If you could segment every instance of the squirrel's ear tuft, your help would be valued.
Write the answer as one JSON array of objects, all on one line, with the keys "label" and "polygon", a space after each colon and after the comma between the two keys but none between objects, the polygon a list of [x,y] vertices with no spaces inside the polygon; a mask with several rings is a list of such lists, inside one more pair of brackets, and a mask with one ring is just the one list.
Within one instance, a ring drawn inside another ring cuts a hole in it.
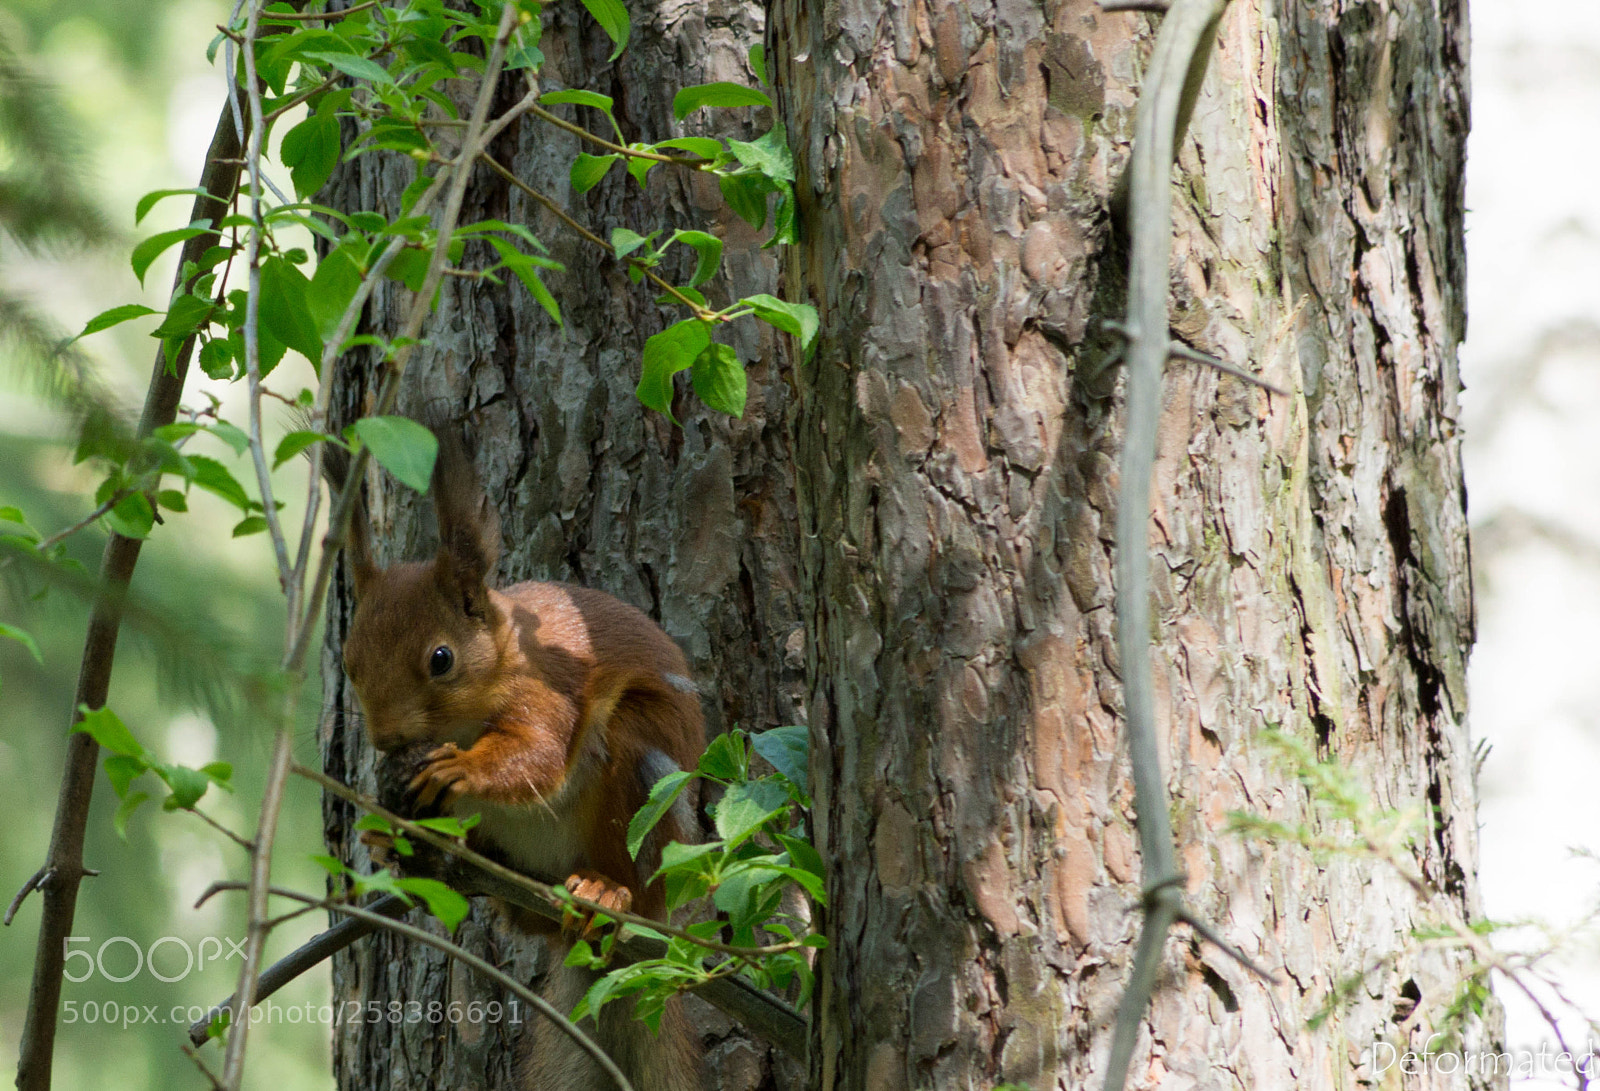
[{"label": "squirrel's ear tuft", "polygon": [[431,488],[437,516],[440,541],[438,573],[457,593],[464,613],[483,621],[488,613],[488,581],[497,563],[500,549],[500,526],[498,514],[483,492],[455,428],[436,424],[433,429],[439,441]]},{"label": "squirrel's ear tuft", "polygon": [[[373,559],[372,536],[364,499],[357,494],[344,548],[345,558],[351,572],[355,598],[359,600],[380,570]],[[328,442],[323,445],[323,470],[335,493],[344,488],[349,472],[349,454],[335,443]]]}]

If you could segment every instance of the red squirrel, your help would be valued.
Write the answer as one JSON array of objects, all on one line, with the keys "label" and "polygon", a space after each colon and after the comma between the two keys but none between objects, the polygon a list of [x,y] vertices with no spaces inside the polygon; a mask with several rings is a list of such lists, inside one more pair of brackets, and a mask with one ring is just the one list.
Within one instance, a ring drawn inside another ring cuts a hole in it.
[{"label": "red squirrel", "polygon": [[[557,583],[522,582],[498,590],[489,585],[501,548],[498,516],[483,494],[460,443],[439,427],[440,446],[431,483],[441,544],[433,560],[377,567],[366,521],[358,512],[346,551],[355,591],[355,612],[343,651],[344,667],[361,705],[370,742],[382,753],[423,746],[423,763],[409,785],[416,804],[446,814],[483,816],[468,836],[471,846],[529,874],[565,879],[568,890],[607,906],[659,918],[665,912],[662,884],[648,882],[665,841],[695,839],[690,805],[668,814],[637,863],[626,850],[627,825],[661,775],[695,766],[705,743],[702,712],[683,652],[646,614],[598,590]],[[689,1091],[699,1086],[697,1041],[677,1005],[670,1003],[657,1038],[633,1018],[628,1003],[612,1003],[588,1029],[641,1091]],[[554,1027],[541,1027],[521,1066],[520,1086],[529,1091],[597,1091],[612,1085],[599,1067]],[[576,1005],[594,976],[561,965],[562,946],[552,940],[553,967],[545,995],[564,1012]],[[557,928],[532,914],[512,910],[512,923],[527,931],[551,934]]]}]

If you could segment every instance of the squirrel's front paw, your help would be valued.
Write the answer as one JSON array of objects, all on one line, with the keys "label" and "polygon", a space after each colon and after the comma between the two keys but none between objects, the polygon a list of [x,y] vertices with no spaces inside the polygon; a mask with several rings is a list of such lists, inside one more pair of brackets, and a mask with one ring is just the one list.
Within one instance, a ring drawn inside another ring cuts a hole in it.
[{"label": "squirrel's front paw", "polygon": [[466,754],[453,743],[447,743],[430,752],[425,767],[409,782],[408,790],[419,807],[430,807],[437,801],[440,810],[448,810],[451,804],[467,791],[470,763]]},{"label": "squirrel's front paw", "polygon": [[[614,913],[627,913],[632,907],[632,893],[627,887],[595,871],[583,870],[570,875],[564,884],[568,892],[577,897],[604,907],[606,911]],[[582,937],[592,933],[595,913],[581,907],[569,907],[563,914],[562,929],[569,934]]]}]

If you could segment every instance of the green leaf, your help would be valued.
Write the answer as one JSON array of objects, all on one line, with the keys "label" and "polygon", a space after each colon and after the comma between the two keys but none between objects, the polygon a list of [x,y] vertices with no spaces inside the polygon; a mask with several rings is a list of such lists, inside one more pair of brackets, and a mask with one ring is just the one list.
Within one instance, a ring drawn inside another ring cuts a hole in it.
[{"label": "green leaf", "polygon": [[767,212],[767,196],[777,188],[770,180],[758,172],[748,170],[734,174],[718,174],[719,188],[725,200],[733,211],[759,232],[765,227]]},{"label": "green leaf", "polygon": [[339,123],[335,115],[319,113],[309,116],[284,134],[280,149],[280,156],[284,164],[290,168],[292,182],[296,192],[302,198],[315,193],[323,187],[339,162],[342,151]]},{"label": "green leaf", "polygon": [[172,246],[207,233],[211,230],[209,218],[192,222],[188,227],[159,233],[144,240],[134,247],[131,256],[132,269],[142,286],[147,270],[159,255]]},{"label": "green leaf", "polygon": [[711,343],[697,356],[693,364],[691,378],[696,395],[710,408],[737,418],[742,417],[747,400],[747,379],[744,367],[731,347],[720,343]]},{"label": "green leaf", "polygon": [[362,282],[364,265],[371,249],[363,239],[351,236],[321,259],[309,283],[307,302],[320,338],[324,342],[333,336],[346,310]]},{"label": "green leaf", "polygon": [[768,294],[758,294],[741,299],[740,303],[751,307],[757,318],[794,335],[799,339],[804,353],[808,356],[819,328],[819,320],[815,308],[809,305],[788,303]]},{"label": "green leaf", "polygon": [[714,819],[717,833],[731,849],[752,835],[771,819],[784,813],[790,805],[789,796],[782,786],[771,780],[759,780],[731,785],[715,808]]},{"label": "green leaf", "polygon": [[558,326],[563,325],[558,303],[543,283],[536,270],[535,265],[552,265],[559,269],[561,265],[542,258],[536,258],[522,253],[506,240],[491,235],[485,238],[497,250],[504,266],[512,271],[541,305]]},{"label": "green leaf", "polygon": [[247,434],[241,429],[227,421],[219,420],[216,423],[206,426],[206,430],[220,439],[234,450],[236,454],[242,455],[249,447],[250,440]]},{"label": "green leaf", "polygon": [[310,854],[309,858],[325,869],[330,875],[335,877],[345,874],[347,870],[343,862],[333,856],[325,854]]},{"label": "green leaf", "polygon": [[149,769],[149,763],[142,758],[124,754],[113,754],[106,757],[104,767],[107,775],[118,798],[126,798],[128,789],[132,781]]},{"label": "green leaf", "polygon": [[748,61],[751,68],[760,83],[771,86],[767,72],[764,45],[760,43],[753,44],[748,53]]},{"label": "green leaf", "polygon": [[85,733],[94,739],[100,746],[113,753],[142,758],[146,758],[146,752],[116,714],[108,707],[92,710],[80,705],[81,720],[71,729],[73,733]]},{"label": "green leaf", "polygon": [[811,873],[820,879],[825,876],[824,864],[819,852],[811,843],[803,839],[783,834],[777,834],[776,839],[783,846],[791,861],[797,866]]},{"label": "green leaf", "polygon": [[223,761],[215,761],[202,766],[199,771],[204,774],[219,787],[228,790],[232,790],[231,778],[233,773],[233,767],[230,763]]},{"label": "green leaf", "polygon": [[202,344],[199,355],[199,361],[202,371],[211,379],[224,380],[231,378],[233,374],[233,357],[232,348],[227,338],[214,337],[207,340]]},{"label": "green leaf", "polygon": [[313,431],[299,430],[285,434],[275,450],[273,468],[275,469],[315,443],[328,438],[324,434]]},{"label": "green leaf", "polygon": [[737,729],[717,736],[707,746],[698,764],[699,771],[706,776],[723,784],[747,779],[748,760],[744,745],[745,732]]},{"label": "green leaf", "polygon": [[[281,257],[273,256],[262,263],[260,282],[261,297],[259,310],[262,328],[287,347],[300,353],[316,366],[320,365],[322,340],[308,304],[309,281],[293,264]],[[264,378],[268,371],[263,357],[261,372]]]},{"label": "green leaf", "polygon": [[676,423],[670,412],[673,391],[672,376],[690,366],[710,342],[709,328],[705,322],[691,318],[679,322],[648,339],[644,347],[640,382],[636,389],[636,396],[646,406],[666,415]]},{"label": "green leaf", "polygon": [[715,275],[723,249],[722,240],[706,232],[695,230],[681,230],[676,232],[669,242],[680,242],[690,246],[696,251],[698,258],[697,267],[689,283],[691,287],[697,287]]},{"label": "green leaf", "polygon": [[30,654],[36,663],[43,664],[42,655],[33,636],[23,629],[4,623],[0,621],[0,637],[20,643]]},{"label": "green leaf", "polygon": [[231,537],[236,538],[242,537],[265,531],[269,527],[265,517],[251,515],[241,520],[232,528]]},{"label": "green leaf", "polygon": [[809,729],[804,725],[790,725],[771,729],[750,736],[751,745],[756,752],[804,793],[808,792]]},{"label": "green leaf", "polygon": [[185,494],[175,489],[166,489],[159,492],[156,499],[157,505],[161,508],[176,512],[184,512],[188,511]]},{"label": "green leaf", "polygon": [[185,294],[172,301],[171,308],[162,323],[150,333],[153,338],[185,338],[209,323],[208,318],[217,307],[212,299]]},{"label": "green leaf", "polygon": [[628,41],[630,32],[630,22],[628,12],[621,0],[583,0],[584,6],[602,27],[615,46],[607,60],[615,60],[620,54]]},{"label": "green leaf", "polygon": [[469,830],[479,823],[481,815],[474,813],[461,818],[453,817],[419,818],[414,820],[416,825],[450,837],[460,838],[465,837]]},{"label": "green leaf", "polygon": [[677,770],[662,777],[652,788],[646,802],[630,820],[627,833],[627,846],[630,856],[636,859],[645,839],[677,800],[693,775],[689,771]]},{"label": "green leaf", "polygon": [[251,504],[245,491],[229,470],[220,462],[207,456],[190,453],[187,458],[192,468],[192,482],[228,501],[247,514],[251,509]]},{"label": "green leaf", "polygon": [[570,104],[591,106],[610,114],[613,108],[614,100],[610,97],[593,91],[575,89],[552,92],[542,95],[540,99],[541,104],[548,105]]},{"label": "green leaf", "polygon": [[722,155],[725,149],[720,140],[706,137],[676,137],[657,142],[652,148],[681,150],[708,160],[716,160]]},{"label": "green leaf", "polygon": [[683,120],[690,112],[703,107],[731,108],[752,105],[772,107],[771,99],[759,90],[730,82],[714,82],[682,88],[675,96],[673,102],[673,114],[679,120]]},{"label": "green leaf", "polygon": [[417,877],[400,878],[395,885],[400,889],[419,896],[426,903],[430,913],[444,923],[449,931],[453,932],[470,912],[470,904],[465,897],[439,880]]},{"label": "green leaf", "polygon": [[794,182],[794,170],[792,154],[787,144],[784,126],[779,122],[768,132],[753,142],[728,140],[729,148],[744,166],[756,170],[775,181]]},{"label": "green leaf", "polygon": [[315,52],[305,54],[304,59],[331,67],[346,75],[386,87],[395,87],[394,77],[385,68],[371,60],[348,53],[336,52]]},{"label": "green leaf", "polygon": [[584,193],[596,186],[604,177],[611,165],[621,158],[620,154],[615,153],[602,156],[596,156],[585,153],[579,153],[573,162],[569,172],[570,183],[575,192]]},{"label": "green leaf", "polygon": [[152,308],[138,304],[126,304],[105,310],[88,321],[75,340],[114,326],[132,319],[151,314],[162,313]]},{"label": "green leaf", "polygon": [[114,532],[126,538],[145,539],[151,533],[154,523],[154,510],[148,498],[142,492],[134,491],[123,497],[105,516],[106,523]]},{"label": "green leaf", "polygon": [[647,243],[656,235],[655,231],[649,236],[642,236],[626,228],[617,227],[613,229],[610,240],[615,256],[620,259],[625,257]]},{"label": "green leaf", "polygon": [[170,809],[192,809],[209,788],[211,781],[207,775],[198,770],[179,765],[158,765],[151,767],[171,789],[171,798],[164,804]]},{"label": "green leaf", "polygon": [[127,824],[133,813],[141,804],[150,798],[149,793],[140,791],[124,797],[115,811],[112,820],[114,830],[122,840],[127,841]]},{"label": "green leaf", "polygon": [[135,216],[136,227],[154,205],[167,197],[180,195],[207,196],[209,192],[205,189],[193,188],[185,189],[163,189],[150,192],[141,197],[136,206]]},{"label": "green leaf", "polygon": [[399,480],[420,493],[427,493],[437,451],[437,439],[426,427],[410,419],[396,416],[362,418],[351,425],[351,429],[372,452],[374,458]]}]

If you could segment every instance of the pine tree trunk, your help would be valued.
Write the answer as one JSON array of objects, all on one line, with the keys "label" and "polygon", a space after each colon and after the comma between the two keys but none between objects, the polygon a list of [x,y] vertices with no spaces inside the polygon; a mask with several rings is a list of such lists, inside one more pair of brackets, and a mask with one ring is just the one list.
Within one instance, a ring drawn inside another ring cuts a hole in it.
[{"label": "pine tree trunk", "polygon": [[[820,350],[795,372],[794,428],[817,835],[830,868],[827,955],[814,1011],[812,1086],[823,1089],[1098,1087],[1138,925],[1139,869],[1110,606],[1121,406],[1100,321],[1120,318],[1126,258],[1109,209],[1156,16],[1101,13],[1093,2],[771,2],[771,67],[797,163],[804,245],[794,253],[789,292],[821,309]],[[1282,980],[1269,986],[1185,932],[1171,939],[1133,1071],[1133,1086],[1345,1087],[1373,1077],[1372,1045],[1423,1046],[1456,993],[1464,959],[1410,938],[1437,919],[1388,864],[1242,839],[1223,830],[1229,810],[1251,810],[1337,838],[1260,733],[1278,727],[1350,769],[1381,808],[1419,808],[1433,819],[1417,843],[1417,867],[1459,910],[1476,911],[1473,760],[1465,723],[1464,664],[1473,624],[1459,449],[1456,348],[1464,333],[1462,211],[1466,28],[1462,6],[1308,3],[1231,6],[1175,174],[1174,336],[1292,389],[1285,399],[1189,364],[1169,366],[1150,549],[1156,613],[1153,654],[1174,821],[1191,904]],[[1466,1033],[1481,1048],[1498,1026],[1493,1008]],[[1423,1085],[1467,1086],[1466,1077],[1432,1074]]]},{"label": "pine tree trunk", "polygon": [[[568,271],[545,276],[566,320],[559,329],[521,286],[449,278],[405,379],[397,412],[460,421],[476,443],[479,474],[503,521],[501,580],[560,579],[600,588],[647,611],[684,647],[704,695],[708,734],[736,725],[759,728],[800,721],[803,683],[793,475],[785,417],[790,399],[768,328],[749,323],[732,330],[732,344],[751,365],[749,406],[735,422],[684,396],[676,410],[682,429],[641,407],[633,393],[644,339],[682,316],[652,303],[657,291],[630,283],[623,268],[486,170],[477,173],[462,222],[492,217],[529,225]],[[611,45],[578,4],[547,8],[541,89],[586,88],[616,97],[616,115],[630,141],[703,131],[706,121],[674,122],[670,102],[680,86],[716,80],[754,82],[744,60],[763,23],[759,4],[719,0],[706,5],[631,5],[634,38],[618,63],[605,63]],[[615,225],[647,233],[659,227],[699,227],[726,238],[725,262],[736,294],[775,291],[776,262],[751,229],[726,211],[711,177],[658,166],[642,190],[619,169],[587,195],[572,194],[566,168],[580,147],[574,137],[529,118],[511,127],[490,152],[604,238]],[[518,1027],[490,1021],[432,1023],[425,1017],[336,1027],[335,1066],[341,1088],[508,1087]],[[363,942],[335,963],[335,1000],[387,1008],[391,1001],[449,1004],[508,999],[464,969],[406,942],[381,935]],[[328,773],[371,790],[373,761],[337,658],[352,606],[342,574],[330,615],[323,665],[329,714],[321,739]],[[430,504],[389,479],[376,477],[375,529],[382,563],[430,556],[436,541]],[[713,1039],[707,1066],[729,1090],[763,1086],[778,1061],[707,1007],[700,1020]],[[368,156],[344,171],[324,199],[337,206],[394,210],[413,167]],[[542,942],[516,936],[480,905],[459,932],[464,941],[527,981],[542,971]],[[343,381],[339,424],[369,410],[375,371],[352,365]],[[350,831],[355,814],[333,800],[325,812],[330,846],[356,862],[367,858]],[[410,294],[392,286],[381,289],[368,326],[393,334]],[[757,132],[718,111],[719,134],[752,140]],[[522,84],[509,76],[500,88],[497,110],[521,97]],[[685,283],[692,265],[668,272]]]}]

